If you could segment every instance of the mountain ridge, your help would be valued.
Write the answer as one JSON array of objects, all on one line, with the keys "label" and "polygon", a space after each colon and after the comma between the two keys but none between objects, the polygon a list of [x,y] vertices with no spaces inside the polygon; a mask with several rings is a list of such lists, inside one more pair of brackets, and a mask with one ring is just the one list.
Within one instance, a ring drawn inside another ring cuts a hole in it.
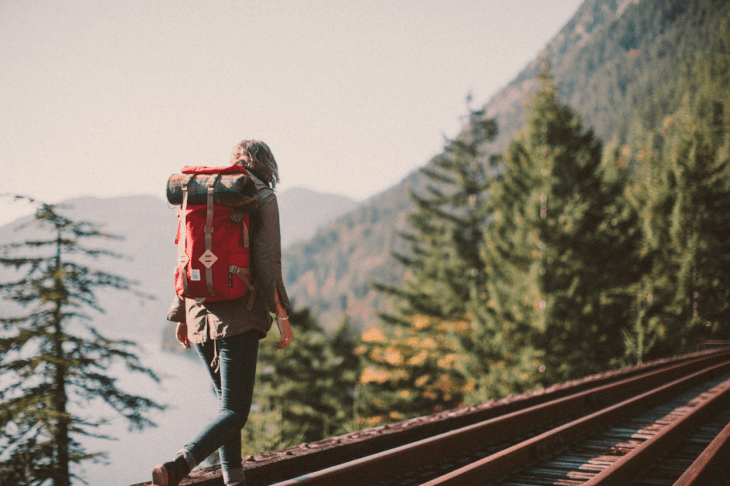
[{"label": "mountain ridge", "polygon": [[360,203],[354,199],[339,195],[322,193],[308,189],[298,187],[294,187],[286,190],[277,195],[280,212],[280,224],[282,236],[282,248],[286,248],[297,242],[311,239],[321,227],[327,225],[341,216],[355,209]]}]

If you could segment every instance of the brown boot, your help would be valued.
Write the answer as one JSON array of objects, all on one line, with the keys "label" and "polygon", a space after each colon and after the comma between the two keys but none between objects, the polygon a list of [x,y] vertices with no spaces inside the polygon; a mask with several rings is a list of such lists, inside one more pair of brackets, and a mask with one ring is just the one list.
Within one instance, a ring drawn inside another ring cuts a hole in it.
[{"label": "brown boot", "polygon": [[190,470],[184,457],[179,456],[172,462],[168,462],[154,467],[152,471],[152,484],[155,486],[178,486],[181,480],[189,474]]}]

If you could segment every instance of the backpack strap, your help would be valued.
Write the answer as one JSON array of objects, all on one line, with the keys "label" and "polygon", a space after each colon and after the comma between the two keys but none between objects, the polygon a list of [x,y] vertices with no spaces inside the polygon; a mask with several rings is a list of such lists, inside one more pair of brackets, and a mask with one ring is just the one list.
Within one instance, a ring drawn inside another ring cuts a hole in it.
[{"label": "backpack strap", "polygon": [[212,251],[212,235],[214,231],[213,225],[214,207],[214,195],[215,183],[220,176],[209,179],[207,183],[207,196],[206,225],[204,230],[205,238],[205,252],[201,255],[200,260],[206,268],[206,281],[209,293],[211,297],[215,297],[215,293],[213,287],[213,283],[212,266],[218,258]]},{"label": "backpack strap", "polygon": [[[252,311],[256,291],[249,278],[250,276],[250,270],[241,268],[232,264],[228,269],[230,275],[235,275],[242,280],[249,290],[249,298],[247,306],[247,310]],[[245,221],[246,215],[235,211],[231,214],[230,218],[233,222],[242,224],[242,238],[241,245],[245,248],[249,248],[250,244],[250,239],[249,228]]]},{"label": "backpack strap", "polygon": [[[245,222],[246,216],[250,216],[246,214],[239,212],[235,211],[231,213],[229,219],[236,223],[240,223],[242,226],[241,245],[245,248],[249,248],[250,244],[250,233],[249,226]],[[249,218],[249,222],[251,221]]]},{"label": "backpack strap", "polygon": [[182,181],[183,200],[181,210],[180,227],[178,237],[178,259],[179,271],[181,275],[185,294],[189,296],[190,294],[188,283],[186,267],[189,260],[186,253],[186,242],[187,238],[186,231],[186,216],[188,200],[188,188],[190,180],[195,176],[193,175],[189,175]]},{"label": "backpack strap", "polygon": [[247,310],[252,311],[256,294],[256,290],[250,281],[248,277],[250,275],[250,271],[247,269],[243,269],[232,264],[229,268],[229,273],[235,275],[242,280],[247,287],[249,291],[249,297],[247,305]]}]

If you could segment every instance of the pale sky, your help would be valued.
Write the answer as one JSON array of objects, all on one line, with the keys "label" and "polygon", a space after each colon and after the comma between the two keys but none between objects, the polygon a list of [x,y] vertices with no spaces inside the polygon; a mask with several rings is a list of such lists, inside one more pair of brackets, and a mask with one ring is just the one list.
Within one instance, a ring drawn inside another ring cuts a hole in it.
[{"label": "pale sky", "polygon": [[[269,144],[280,166],[280,191],[297,186],[363,200],[393,186],[442,150],[445,136],[455,136],[463,124],[468,93],[473,94],[473,107],[481,107],[533,60],[574,14],[583,0],[325,0],[239,1],[1,0],[0,15],[0,192],[26,195],[52,203],[80,196],[110,197],[149,194],[163,198],[167,177],[185,165],[226,165],[232,145],[243,139],[261,139]],[[29,210],[0,200],[0,224],[6,224]]]}]

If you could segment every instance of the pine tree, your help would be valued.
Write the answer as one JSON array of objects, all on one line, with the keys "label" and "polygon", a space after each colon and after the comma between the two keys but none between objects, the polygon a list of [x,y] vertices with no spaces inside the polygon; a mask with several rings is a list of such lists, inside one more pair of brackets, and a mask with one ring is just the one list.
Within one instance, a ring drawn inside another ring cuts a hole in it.
[{"label": "pine tree", "polygon": [[411,190],[410,195],[416,209],[406,217],[412,230],[400,233],[400,237],[408,243],[409,254],[393,254],[394,258],[404,266],[408,276],[400,286],[392,287],[375,284],[376,288],[395,297],[398,307],[396,315],[383,315],[386,321],[398,321],[400,317],[408,318],[415,315],[426,315],[441,319],[461,319],[466,311],[465,303],[483,286],[482,264],[479,248],[483,239],[481,234],[487,218],[484,208],[485,189],[488,183],[485,155],[482,151],[486,142],[493,140],[498,130],[494,119],[484,119],[484,112],[471,110],[466,130],[457,138],[449,141],[444,152],[420,171],[427,177],[426,196]]},{"label": "pine tree", "polygon": [[630,257],[636,254],[637,236],[628,239],[623,232],[631,228],[631,216],[622,212],[619,199],[623,191],[623,176],[603,164],[602,145],[589,130],[584,130],[578,117],[571,108],[557,101],[557,89],[548,73],[540,77],[540,88],[530,108],[527,126],[509,147],[503,160],[502,170],[490,188],[489,210],[494,219],[486,235],[485,255],[489,302],[480,316],[486,336],[477,340],[487,348],[481,354],[491,357],[490,367],[496,361],[511,372],[502,378],[513,382],[501,383],[501,389],[521,390],[539,383],[549,384],[603,370],[616,365],[623,354],[623,342],[619,339],[626,300],[621,291],[638,278]]},{"label": "pine tree", "polygon": [[484,300],[485,277],[480,249],[488,216],[484,209],[489,166],[483,147],[496,136],[497,128],[494,119],[486,119],[483,111],[470,110],[466,129],[454,140],[449,140],[443,153],[420,171],[426,176],[425,195],[413,190],[410,195],[416,209],[408,216],[410,230],[399,235],[408,245],[408,253],[392,255],[405,267],[406,276],[399,286],[374,285],[376,289],[390,296],[396,308],[393,313],[381,315],[386,343],[379,342],[380,330],[366,330],[361,349],[364,370],[360,378],[363,411],[371,421],[400,419],[407,416],[422,415],[463,403],[464,392],[474,385],[461,366],[471,341],[469,337],[472,322],[467,309],[469,301],[480,298]]},{"label": "pine tree", "polygon": [[[662,323],[652,316],[651,310],[656,291],[655,280],[652,270],[657,252],[648,243],[646,236],[656,230],[654,223],[644,217],[649,205],[647,194],[652,193],[651,183],[657,176],[650,171],[655,171],[659,155],[655,147],[656,139],[647,137],[641,150],[641,159],[638,164],[639,170],[627,181],[624,196],[621,201],[625,213],[628,213],[631,224],[623,230],[622,234],[631,235],[633,253],[627,262],[631,262],[634,276],[620,292],[624,297],[628,314],[623,320],[628,324],[621,332],[625,348],[623,364],[628,366],[642,363],[656,344]],[[621,148],[614,146],[609,150],[609,164],[617,166],[636,166],[636,160],[632,160],[629,147],[624,144]],[[637,132],[643,131],[638,127]]]},{"label": "pine tree", "polygon": [[725,234],[725,228],[730,227],[730,164],[727,156],[711,144],[711,138],[694,117],[681,112],[665,119],[663,157],[659,164],[644,167],[647,199],[644,214],[647,237],[646,245],[653,254],[650,289],[651,301],[647,311],[648,325],[655,332],[657,344],[650,356],[667,356],[695,349],[704,338],[730,338],[725,320],[730,308],[730,244]]},{"label": "pine tree", "polygon": [[[728,314],[730,279],[729,243],[724,231],[730,224],[730,132],[727,127],[730,113],[730,55],[726,46],[708,57],[698,55],[683,84],[675,90],[681,98],[676,111],[664,117],[661,131],[644,133],[631,145],[638,172],[633,189],[634,203],[641,215],[646,259],[650,266],[643,277],[644,285],[637,301],[638,312],[637,328],[653,347],[644,349],[641,357],[652,358],[668,356],[695,349],[704,338],[728,339],[730,330],[724,320]],[[730,17],[722,24],[726,34]]]},{"label": "pine tree", "polygon": [[87,263],[101,257],[115,255],[108,251],[88,248],[83,244],[87,239],[111,238],[89,223],[75,222],[59,214],[53,205],[41,204],[35,215],[35,222],[41,229],[52,231],[52,237],[4,245],[0,254],[0,265],[9,269],[5,274],[18,280],[0,284],[0,293],[18,313],[15,317],[0,317],[0,483],[29,486],[51,483],[55,486],[69,486],[75,475],[68,466],[88,460],[99,460],[104,454],[87,452],[78,439],[84,436],[108,438],[93,431],[106,421],[82,412],[102,401],[127,420],[132,428],[140,429],[153,423],[145,416],[148,410],[162,408],[152,400],[124,392],[116,386],[116,379],[107,372],[110,364],[120,362],[130,370],[157,380],[153,372],[139,363],[134,342],[106,339],[87,322],[91,320],[88,310],[100,310],[95,293],[100,288],[130,290],[132,284],[124,278],[88,267]]}]

